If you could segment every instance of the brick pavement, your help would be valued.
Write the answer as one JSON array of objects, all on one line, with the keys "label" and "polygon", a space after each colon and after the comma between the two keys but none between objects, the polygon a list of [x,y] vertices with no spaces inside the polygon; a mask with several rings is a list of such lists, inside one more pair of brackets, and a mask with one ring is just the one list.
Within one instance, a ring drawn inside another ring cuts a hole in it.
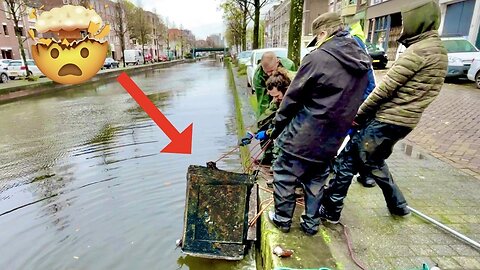
[{"label": "brick pavement", "polygon": [[[405,218],[393,217],[388,213],[380,188],[365,188],[355,182],[350,189],[342,216],[342,221],[350,227],[354,249],[359,259],[365,263],[368,269],[396,270],[417,268],[424,262],[434,265],[438,264],[442,270],[457,269],[480,269],[480,251],[472,248],[429,223],[414,215]],[[411,148],[407,140],[397,145],[393,154],[387,162],[396,181],[402,190],[410,206],[479,242],[480,240],[480,195],[478,191],[480,187],[478,180],[446,163],[420,151],[415,147]],[[327,230],[335,240],[332,245],[335,257],[342,257],[347,269],[356,269],[348,259],[343,235],[339,234],[339,228],[327,225]]]},{"label": "brick pavement", "polygon": [[[477,103],[480,99],[478,90],[470,89],[466,86],[457,86],[446,84],[439,97],[425,113],[421,123],[411,136],[397,145],[388,162],[395,179],[405,195],[410,206],[460,232],[475,240],[480,242],[480,192],[480,183],[472,171],[462,170],[464,166],[471,166],[478,155],[465,162],[449,159],[455,156],[439,150],[442,144],[450,146],[446,141],[450,136],[454,138],[453,143],[469,143],[469,149],[479,149],[474,137],[478,129],[478,108]],[[353,248],[357,258],[365,264],[369,270],[400,270],[419,269],[422,263],[437,265],[443,270],[469,270],[480,269],[480,251],[475,249],[414,215],[405,218],[393,217],[388,213],[381,191],[378,187],[367,189],[355,182],[351,187],[345,203],[342,220],[350,229]],[[321,229],[321,239],[313,238],[325,242],[332,253],[337,264],[336,269],[358,269],[349,257],[341,225],[327,225]],[[438,116],[445,119],[444,126],[434,123]],[[319,251],[311,247],[311,252],[320,256]],[[237,78],[237,86],[242,85],[242,78]],[[452,136],[457,133],[473,135]],[[248,90],[244,89],[243,95],[248,95]],[[295,214],[304,209],[298,207]],[[251,121],[251,116],[243,119]],[[429,150],[438,145],[435,151]],[[442,109],[449,106],[451,110]],[[464,129],[471,128],[470,133]],[[317,248],[325,245],[321,243]],[[298,262],[303,258],[296,258]]]},{"label": "brick pavement", "polygon": [[[424,113],[420,122],[416,128],[407,138],[407,140],[423,148],[434,156],[475,177],[480,180],[480,89],[475,88],[472,82],[459,82],[458,84],[446,83],[436,100],[430,105]],[[385,69],[380,71],[376,71],[377,81],[386,73]]]}]

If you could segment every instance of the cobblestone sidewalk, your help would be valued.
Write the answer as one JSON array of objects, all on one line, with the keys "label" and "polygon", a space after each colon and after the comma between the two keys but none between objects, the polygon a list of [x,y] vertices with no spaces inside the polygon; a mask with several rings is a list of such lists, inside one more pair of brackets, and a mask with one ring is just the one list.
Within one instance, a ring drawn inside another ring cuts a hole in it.
[{"label": "cobblestone sidewalk", "polygon": [[[480,89],[475,88],[472,83],[462,82],[454,83],[445,83],[439,95],[436,99],[427,109],[422,116],[420,123],[418,125],[407,138],[407,140],[425,149],[430,153],[437,158],[447,162],[456,168],[473,176],[480,180]],[[376,71],[377,82],[379,82],[387,70]]]},{"label": "cobblestone sidewalk", "polygon": [[[414,215],[405,218],[393,217],[388,213],[381,190],[377,187],[373,188],[365,188],[357,183],[352,183],[342,216],[342,221],[350,228],[355,254],[366,264],[367,269],[396,270],[419,268],[423,262],[439,266],[442,270],[455,269],[480,269],[480,252],[472,248],[429,223]],[[475,240],[480,241],[480,192],[480,181],[429,155],[425,155],[404,142],[398,145],[390,158],[387,162],[396,181],[405,195],[410,206],[460,232]],[[328,226],[328,232],[336,238],[332,243],[334,254],[339,258],[343,258],[347,269],[357,269],[348,259],[347,249],[344,243],[344,236],[340,234],[338,226]]]}]

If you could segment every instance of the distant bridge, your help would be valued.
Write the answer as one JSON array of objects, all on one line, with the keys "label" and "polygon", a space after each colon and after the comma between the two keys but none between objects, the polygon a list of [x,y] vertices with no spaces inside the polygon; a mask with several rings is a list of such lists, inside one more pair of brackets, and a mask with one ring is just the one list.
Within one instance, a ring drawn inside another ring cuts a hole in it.
[{"label": "distant bridge", "polygon": [[229,50],[229,48],[227,47],[220,47],[216,48],[195,48],[191,49],[192,56],[195,57],[196,53],[201,52],[223,52],[225,55]]}]

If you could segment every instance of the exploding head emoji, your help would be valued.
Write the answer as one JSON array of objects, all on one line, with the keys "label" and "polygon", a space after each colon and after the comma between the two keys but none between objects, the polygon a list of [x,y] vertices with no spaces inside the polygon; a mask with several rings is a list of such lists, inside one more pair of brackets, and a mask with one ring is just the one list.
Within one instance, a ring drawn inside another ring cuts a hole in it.
[{"label": "exploding head emoji", "polygon": [[104,63],[108,49],[108,42],[103,40],[108,34],[111,28],[108,24],[102,27],[102,20],[98,14],[92,9],[87,9],[81,6],[66,5],[59,8],[54,8],[49,11],[42,12],[38,17],[35,10],[31,12],[30,17],[36,18],[36,30],[44,36],[38,40],[31,29],[29,33],[30,37],[37,41],[37,44],[32,46],[32,54],[36,64],[41,71],[49,78],[54,81],[63,84],[77,84],[89,80],[100,70]]}]

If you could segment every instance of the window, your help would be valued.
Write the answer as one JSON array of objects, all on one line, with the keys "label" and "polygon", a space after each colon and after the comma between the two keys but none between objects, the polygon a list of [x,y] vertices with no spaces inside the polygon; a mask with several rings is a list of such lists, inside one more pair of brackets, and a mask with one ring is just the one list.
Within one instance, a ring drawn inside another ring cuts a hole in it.
[{"label": "window", "polygon": [[478,52],[478,51],[468,40],[460,39],[457,39],[453,40],[442,40],[444,45],[449,53],[453,53],[472,52]]},{"label": "window", "polygon": [[10,35],[9,34],[8,30],[7,25],[3,24],[3,30],[6,36]]}]

